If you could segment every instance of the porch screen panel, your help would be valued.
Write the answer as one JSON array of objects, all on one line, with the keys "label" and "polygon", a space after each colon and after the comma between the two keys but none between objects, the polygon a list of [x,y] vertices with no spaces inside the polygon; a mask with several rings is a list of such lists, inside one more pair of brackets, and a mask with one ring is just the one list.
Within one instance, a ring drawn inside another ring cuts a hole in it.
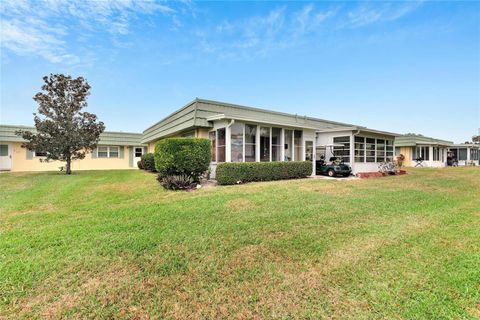
[{"label": "porch screen panel", "polygon": [[268,127],[260,127],[260,161],[265,162],[271,161],[270,160],[270,128]]},{"label": "porch screen panel", "polygon": [[465,148],[459,148],[458,151],[458,160],[462,161],[463,160],[467,160],[467,149]]},{"label": "porch screen panel", "polygon": [[215,131],[211,131],[210,133],[209,131],[209,138],[211,142],[212,150],[211,155],[212,153],[212,157],[211,161],[215,162],[216,160],[216,133]]},{"label": "porch screen panel", "polygon": [[333,142],[335,143],[342,144],[345,146],[343,147],[333,147],[334,152],[335,156],[342,158],[343,162],[345,162],[349,163],[350,161],[350,137],[348,136],[343,136],[341,137],[334,137]]},{"label": "porch screen panel", "polygon": [[222,128],[217,130],[217,162],[225,162],[225,151],[226,137],[225,128]]},{"label": "porch screen panel", "polygon": [[300,130],[294,130],[294,161],[300,161],[302,160],[303,152],[303,145],[302,140],[303,132]]},{"label": "porch screen panel", "polygon": [[245,162],[255,162],[256,160],[255,154],[256,138],[256,133],[257,135],[256,129],[256,125],[245,125]]},{"label": "porch screen panel", "polygon": [[375,139],[373,138],[366,138],[365,150],[365,156],[366,162],[375,162]]},{"label": "porch screen panel", "polygon": [[355,158],[355,162],[365,162],[365,139],[366,138],[362,137],[355,136],[355,143],[354,148]]},{"label": "porch screen panel", "polygon": [[479,160],[479,150],[477,149],[472,149],[474,148],[470,149],[470,160]]},{"label": "porch screen panel", "polygon": [[281,161],[281,147],[282,149],[281,141],[281,137],[282,129],[280,128],[272,128],[272,161]]},{"label": "porch screen panel", "polygon": [[292,130],[284,130],[284,140],[285,146],[284,144],[285,152],[285,161],[292,161],[292,148],[293,150],[292,141]]},{"label": "porch screen panel", "polygon": [[239,123],[235,123],[230,127],[231,137],[231,161],[234,162],[243,162],[243,143],[244,145],[243,136],[243,128],[244,128],[243,124]]},{"label": "porch screen panel", "polygon": [[386,140],[386,161],[393,161],[394,159],[394,144],[393,140]]},{"label": "porch screen panel", "polygon": [[377,152],[376,157],[376,162],[384,162],[385,160],[385,140],[381,139],[377,139],[377,143],[376,148]]}]

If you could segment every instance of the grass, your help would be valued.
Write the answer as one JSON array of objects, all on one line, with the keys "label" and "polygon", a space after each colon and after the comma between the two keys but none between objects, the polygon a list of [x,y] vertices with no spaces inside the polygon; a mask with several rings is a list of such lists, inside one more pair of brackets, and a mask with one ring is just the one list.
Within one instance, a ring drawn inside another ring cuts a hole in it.
[{"label": "grass", "polygon": [[23,174],[0,174],[0,318],[219,318],[271,318],[294,319],[317,318],[384,319],[480,319],[480,168],[450,168],[410,170],[410,175],[367,180],[335,181],[314,179],[261,183],[205,189],[189,193],[162,191],[153,175],[139,171],[76,172],[71,177],[53,173]]}]

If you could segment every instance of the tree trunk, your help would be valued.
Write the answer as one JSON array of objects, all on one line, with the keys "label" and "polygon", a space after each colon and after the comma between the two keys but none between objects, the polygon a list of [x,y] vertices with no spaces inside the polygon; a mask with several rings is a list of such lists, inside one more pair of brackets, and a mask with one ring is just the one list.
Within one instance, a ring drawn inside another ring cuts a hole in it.
[{"label": "tree trunk", "polygon": [[71,158],[70,155],[67,159],[66,164],[66,174],[69,175],[71,174]]}]

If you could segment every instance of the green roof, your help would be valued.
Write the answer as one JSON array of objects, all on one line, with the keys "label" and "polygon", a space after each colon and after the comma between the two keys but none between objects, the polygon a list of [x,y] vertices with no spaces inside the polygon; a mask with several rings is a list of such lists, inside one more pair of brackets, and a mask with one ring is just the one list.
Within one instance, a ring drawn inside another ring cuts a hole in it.
[{"label": "green roof", "polygon": [[[101,134],[100,137],[99,145],[111,145],[134,146],[138,146],[142,145],[141,141],[142,137],[142,133],[116,132],[112,132],[106,131]],[[7,142],[22,142],[25,140],[20,137],[14,134],[18,130],[29,130],[35,133],[36,129],[32,126],[12,125],[0,125],[0,141]]]},{"label": "green roof", "polygon": [[425,145],[434,145],[449,146],[453,144],[453,143],[454,142],[445,140],[428,137],[418,134],[406,134],[395,138],[395,146],[398,147],[408,146]]},{"label": "green roof", "polygon": [[254,121],[269,123],[280,123],[286,126],[297,128],[311,128],[317,130],[323,130],[343,128],[357,128],[350,124],[309,117],[303,115],[291,114],[263,109],[197,98],[180,109],[171,114],[165,118],[144,130],[143,142],[147,142],[172,135],[185,130],[200,127],[211,128],[213,125],[211,119],[220,116],[231,119],[239,118]]}]

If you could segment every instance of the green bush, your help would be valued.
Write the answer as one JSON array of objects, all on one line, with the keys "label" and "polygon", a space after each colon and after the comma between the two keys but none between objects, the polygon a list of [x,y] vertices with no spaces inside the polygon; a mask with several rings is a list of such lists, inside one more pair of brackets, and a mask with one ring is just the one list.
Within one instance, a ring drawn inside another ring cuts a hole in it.
[{"label": "green bush", "polygon": [[156,171],[155,164],[154,154],[152,153],[147,153],[143,155],[142,156],[141,160],[142,158],[143,167],[144,169],[149,171],[154,172]]},{"label": "green bush", "polygon": [[288,179],[304,178],[310,176],[312,173],[312,162],[308,161],[294,161],[292,162],[257,162],[235,163],[222,163],[217,166],[216,171],[216,179],[219,185],[227,185],[257,181],[266,181]]},{"label": "green bush", "polygon": [[137,165],[139,169],[143,170],[145,169],[143,161],[143,156],[140,161],[137,161]]},{"label": "green bush", "polygon": [[201,175],[207,171],[211,160],[211,144],[208,139],[192,138],[169,138],[158,141],[156,144],[154,157],[156,170],[159,172],[159,181],[166,189],[178,189],[187,188],[200,180]]}]

